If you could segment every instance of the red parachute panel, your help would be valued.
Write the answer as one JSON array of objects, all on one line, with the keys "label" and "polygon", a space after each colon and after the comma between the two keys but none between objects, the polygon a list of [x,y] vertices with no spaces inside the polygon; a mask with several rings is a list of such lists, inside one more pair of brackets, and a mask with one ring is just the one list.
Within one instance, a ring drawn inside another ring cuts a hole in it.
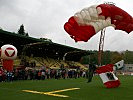
[{"label": "red parachute panel", "polygon": [[75,19],[76,18],[72,17],[67,21],[69,22],[65,23],[64,28],[65,30],[71,37],[72,38],[77,42],[78,41],[83,41],[87,42],[89,38],[90,39],[95,33],[95,30],[93,26],[87,25],[78,25],[78,24]]}]

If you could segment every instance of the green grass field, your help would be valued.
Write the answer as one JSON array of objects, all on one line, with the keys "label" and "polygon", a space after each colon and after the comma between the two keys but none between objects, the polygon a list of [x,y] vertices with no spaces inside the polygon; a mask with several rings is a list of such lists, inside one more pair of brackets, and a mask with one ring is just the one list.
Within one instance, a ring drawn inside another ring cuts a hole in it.
[{"label": "green grass field", "polygon": [[[119,78],[121,82],[121,84],[119,88],[115,88],[109,89],[105,88],[102,82],[98,76],[96,76],[92,79],[94,80],[90,83],[87,83],[87,80],[82,78],[76,79],[70,79],[62,80],[64,79],[58,80],[53,80],[55,79],[40,81],[35,81],[30,80],[24,81],[18,81],[10,83],[6,82],[7,83],[0,83],[0,100],[133,100],[133,76],[119,76]],[[36,93],[32,93],[21,91],[24,90],[29,90],[41,92],[49,92],[59,90],[69,89],[72,88],[79,88],[81,89],[67,91],[55,93],[56,94],[70,96],[65,98],[61,97],[53,96],[42,94]]]}]

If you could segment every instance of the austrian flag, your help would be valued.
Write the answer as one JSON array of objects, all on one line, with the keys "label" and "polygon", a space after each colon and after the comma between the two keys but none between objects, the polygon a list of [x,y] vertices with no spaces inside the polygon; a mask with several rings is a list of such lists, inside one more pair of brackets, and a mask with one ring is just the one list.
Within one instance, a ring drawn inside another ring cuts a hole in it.
[{"label": "austrian flag", "polygon": [[99,75],[103,82],[106,88],[112,88],[119,87],[120,83],[119,79],[117,78],[113,72],[113,66],[115,65],[111,64],[110,64],[103,66],[99,67],[96,71]]}]

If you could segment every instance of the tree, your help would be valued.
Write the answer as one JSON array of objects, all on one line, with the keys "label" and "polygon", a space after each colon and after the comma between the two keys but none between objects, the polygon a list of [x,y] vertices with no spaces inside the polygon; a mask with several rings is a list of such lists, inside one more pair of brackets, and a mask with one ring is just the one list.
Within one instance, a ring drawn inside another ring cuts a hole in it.
[{"label": "tree", "polygon": [[18,29],[18,34],[26,36],[29,36],[28,33],[25,33],[24,27],[23,23],[20,27],[19,31]]},{"label": "tree", "polygon": [[29,34],[27,33],[26,32],[25,36],[29,37]]},{"label": "tree", "polygon": [[25,35],[25,32],[23,24],[19,27],[21,28],[18,30],[18,34],[23,35]]},{"label": "tree", "polygon": [[112,52],[111,57],[111,63],[114,64],[119,61],[123,59],[122,53],[121,55],[120,53],[115,51],[116,52]]},{"label": "tree", "polygon": [[95,53],[93,54],[82,57],[81,62],[82,64],[86,64],[93,63],[98,64],[98,51],[95,50],[90,52]]},{"label": "tree", "polygon": [[126,64],[132,64],[133,62],[133,51],[130,51],[126,50],[124,54],[124,60]]}]

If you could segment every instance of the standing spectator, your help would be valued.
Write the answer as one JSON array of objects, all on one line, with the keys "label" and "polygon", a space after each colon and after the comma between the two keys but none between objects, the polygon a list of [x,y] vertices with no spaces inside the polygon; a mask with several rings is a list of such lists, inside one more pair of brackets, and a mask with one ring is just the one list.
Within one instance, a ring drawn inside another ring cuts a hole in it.
[{"label": "standing spectator", "polygon": [[0,82],[2,82],[2,78],[3,72],[1,68],[0,69]]},{"label": "standing spectator", "polygon": [[2,80],[2,81],[6,81],[6,72],[8,71],[4,70],[3,69]]},{"label": "standing spectator", "polygon": [[48,80],[50,77],[50,69],[48,69],[50,68],[46,69],[46,74]]},{"label": "standing spectator", "polygon": [[28,78],[28,70],[25,70],[25,76],[24,74],[25,78],[23,79],[27,80]]},{"label": "standing spectator", "polygon": [[42,70],[41,75],[41,79],[44,80],[45,80],[45,74],[46,74],[44,70]]},{"label": "standing spectator", "polygon": [[33,75],[34,75],[32,70],[29,71],[30,80],[33,80]]},{"label": "standing spectator", "polygon": [[10,82],[12,81],[13,73],[9,71],[7,73],[7,81]]},{"label": "standing spectator", "polygon": [[75,80],[78,76],[79,79],[78,72],[77,70],[73,70],[74,74],[74,75]]},{"label": "standing spectator", "polygon": [[62,73],[62,78],[65,79],[66,71],[67,70],[63,69],[61,75]]},{"label": "standing spectator", "polygon": [[86,72],[84,70],[82,73],[82,77],[85,78],[86,76]]},{"label": "standing spectator", "polygon": [[42,79],[41,78],[41,74],[42,74],[40,70],[38,72],[38,80]]},{"label": "standing spectator", "polygon": [[18,71],[19,70],[15,69],[14,74],[14,80],[18,80]]}]

